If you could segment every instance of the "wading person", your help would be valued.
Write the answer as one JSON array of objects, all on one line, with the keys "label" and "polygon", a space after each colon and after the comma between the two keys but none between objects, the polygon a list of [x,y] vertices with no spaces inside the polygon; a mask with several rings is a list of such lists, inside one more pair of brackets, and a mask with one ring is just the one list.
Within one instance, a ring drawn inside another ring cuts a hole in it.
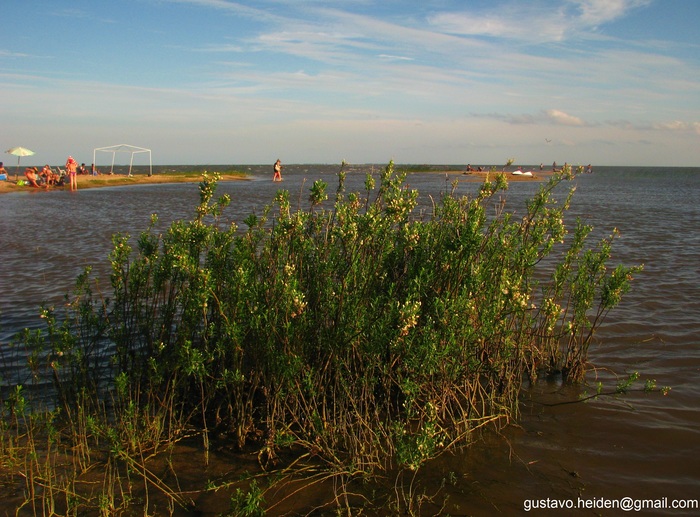
[{"label": "wading person", "polygon": [[282,181],[281,173],[282,167],[281,162],[279,159],[275,162],[274,166],[274,170],[273,181]]}]

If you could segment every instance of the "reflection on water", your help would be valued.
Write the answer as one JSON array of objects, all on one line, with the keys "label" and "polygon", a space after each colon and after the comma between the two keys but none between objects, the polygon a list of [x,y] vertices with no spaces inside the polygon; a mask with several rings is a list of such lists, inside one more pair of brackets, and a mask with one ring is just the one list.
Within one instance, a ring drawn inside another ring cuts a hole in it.
[{"label": "reflection on water", "polygon": [[[639,370],[643,377],[673,388],[668,396],[638,392],[581,403],[557,405],[578,398],[578,390],[555,384],[538,385],[536,392],[524,395],[522,424],[506,430],[503,437],[488,439],[461,454],[445,457],[430,467],[436,480],[457,471],[458,479],[441,490],[451,496],[446,511],[454,514],[520,511],[525,498],[560,497],[658,497],[681,498],[697,497],[700,487],[700,470],[695,459],[700,457],[700,265],[700,208],[694,200],[700,198],[700,170],[678,169],[597,168],[594,174],[579,177],[569,221],[578,216],[596,227],[600,237],[618,228],[621,234],[614,247],[614,263],[644,264],[645,268],[620,307],[611,314],[599,333],[589,356],[597,369],[591,374],[614,388],[615,376]],[[25,192],[1,195],[0,248],[0,347],[7,344],[12,334],[23,327],[39,327],[38,308],[41,303],[59,304],[85,266],[91,266],[108,293],[111,235],[118,231],[136,235],[148,226],[152,212],[158,214],[162,230],[173,220],[191,218],[199,198],[196,183],[48,192]],[[330,201],[336,188],[337,166],[286,166],[283,184],[273,184],[269,167],[250,167],[251,180],[220,183],[217,194],[228,193],[233,201],[221,222],[242,225],[246,215],[261,212],[280,187],[289,191],[292,205],[305,206],[310,185],[319,178],[327,182]],[[430,210],[430,199],[450,190],[457,175],[410,173],[408,183],[419,190],[425,211]],[[509,209],[523,213],[522,202],[538,188],[537,182],[513,183],[505,196]],[[367,167],[349,171],[346,190],[363,191]],[[475,194],[480,184],[460,181],[456,188],[458,194]]]}]

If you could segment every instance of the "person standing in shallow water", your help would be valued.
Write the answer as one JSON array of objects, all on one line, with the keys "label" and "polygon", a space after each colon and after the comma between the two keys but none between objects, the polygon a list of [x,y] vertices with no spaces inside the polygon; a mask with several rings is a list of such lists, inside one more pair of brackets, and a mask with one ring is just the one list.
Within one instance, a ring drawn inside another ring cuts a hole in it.
[{"label": "person standing in shallow water", "polygon": [[273,181],[282,181],[281,173],[282,167],[281,162],[279,159],[275,162],[274,166],[274,170]]},{"label": "person standing in shallow water", "polygon": [[66,162],[66,172],[69,177],[70,181],[70,191],[77,190],[77,163],[72,156],[69,156]]}]

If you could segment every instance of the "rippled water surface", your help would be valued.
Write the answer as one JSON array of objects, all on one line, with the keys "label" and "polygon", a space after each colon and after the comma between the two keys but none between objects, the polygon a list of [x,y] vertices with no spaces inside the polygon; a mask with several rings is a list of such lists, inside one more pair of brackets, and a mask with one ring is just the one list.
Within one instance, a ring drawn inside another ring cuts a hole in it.
[{"label": "rippled water surface", "polygon": [[[564,497],[700,498],[700,205],[700,169],[667,168],[600,168],[591,175],[580,175],[568,221],[578,216],[594,226],[601,237],[617,227],[621,234],[614,247],[614,263],[645,265],[621,306],[612,312],[599,332],[589,357],[596,369],[591,375],[614,387],[616,376],[635,371],[673,390],[668,394],[633,392],[623,397],[605,397],[585,403],[561,404],[578,398],[579,390],[552,382],[524,395],[523,420],[500,436],[487,439],[464,453],[444,458],[432,466],[435,481],[455,472],[458,479],[440,492],[451,496],[444,512],[456,515],[520,511],[526,498]],[[147,227],[152,213],[158,213],[163,229],[174,219],[190,218],[199,199],[196,183],[48,192],[33,191],[0,195],[0,347],[6,347],[11,335],[23,327],[39,327],[38,309],[40,302],[59,304],[85,266],[92,266],[107,290],[112,233],[125,232],[135,235]],[[229,193],[233,201],[225,219],[242,225],[243,218],[269,204],[278,188],[288,189],[293,202],[305,203],[310,185],[319,177],[329,183],[329,194],[335,191],[337,166],[287,166],[284,184],[272,184],[268,168],[250,167],[251,180],[221,183],[216,193]],[[427,211],[433,198],[449,188],[458,175],[416,173],[409,175],[408,183],[419,190]],[[523,213],[522,202],[540,186],[537,182],[512,183],[505,197],[508,209]],[[347,190],[362,191],[365,178],[364,171],[350,171]],[[476,193],[479,183],[459,182],[457,193]],[[12,377],[11,361],[5,356],[5,374]]]}]

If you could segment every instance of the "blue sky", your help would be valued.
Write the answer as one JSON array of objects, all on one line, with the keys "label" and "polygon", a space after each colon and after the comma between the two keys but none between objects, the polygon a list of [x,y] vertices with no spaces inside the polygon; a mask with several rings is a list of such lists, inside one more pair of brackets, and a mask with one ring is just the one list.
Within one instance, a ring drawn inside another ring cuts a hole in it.
[{"label": "blue sky", "polygon": [[[128,144],[152,149],[154,164],[270,164],[278,157],[285,163],[387,163],[501,164],[511,157],[521,164],[548,163],[698,166],[700,158],[700,2],[688,0],[428,0],[406,1],[384,0],[3,0],[0,10],[0,147],[27,146],[37,155],[21,159],[23,165],[62,164],[69,154],[89,164],[95,147]],[[5,165],[16,164],[16,157],[1,153]]]}]

